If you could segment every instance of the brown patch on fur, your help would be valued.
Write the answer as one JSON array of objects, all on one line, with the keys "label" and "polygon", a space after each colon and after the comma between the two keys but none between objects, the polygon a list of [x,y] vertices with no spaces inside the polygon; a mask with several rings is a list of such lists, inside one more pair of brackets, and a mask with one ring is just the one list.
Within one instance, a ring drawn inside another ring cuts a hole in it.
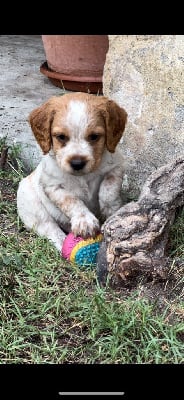
[{"label": "brown patch on fur", "polygon": [[[100,99],[91,97],[91,101],[88,105],[88,111],[90,115],[90,123],[86,129],[85,138],[91,147],[94,161],[92,169],[94,172],[99,166],[105,149],[106,133],[106,128],[103,114],[101,111],[101,107],[103,110],[103,101]],[[91,135],[97,135],[97,140],[91,140]]]},{"label": "brown patch on fur", "polygon": [[[53,135],[52,133],[52,141],[53,149],[54,153],[57,153],[57,151],[66,146],[70,138],[70,134],[69,136],[68,132],[66,136],[67,138],[66,142],[64,139],[63,141],[59,140],[60,139],[56,137],[58,136],[54,133]],[[64,129],[60,129],[61,133],[64,133],[65,132]]]},{"label": "brown patch on fur", "polygon": [[[99,126],[103,127],[106,132],[106,144],[107,148],[110,152],[114,152],[117,145],[122,136],[127,119],[127,115],[126,111],[113,101],[104,96],[98,96],[91,94],[76,92],[50,98],[48,101],[39,107],[32,111],[29,117],[29,121],[33,132],[37,141],[42,149],[44,154],[48,153],[52,145],[56,151],[65,145],[64,143],[60,143],[56,137],[56,133],[64,133],[65,128],[64,124],[67,108],[70,100],[78,100],[86,103],[88,112],[90,113],[92,120],[92,126],[86,128],[89,133],[89,129],[95,132],[95,127]],[[99,141],[93,144],[93,152],[95,160],[98,166],[103,152],[104,141],[103,134]],[[68,137],[71,132],[67,132]]]},{"label": "brown patch on fur", "polygon": [[103,152],[104,152],[105,139],[106,138],[102,137],[97,141],[99,142],[94,143],[93,147],[92,145],[93,152],[94,166],[94,170],[98,167],[101,161]]},{"label": "brown patch on fur", "polygon": [[125,129],[125,125],[127,121],[127,114],[125,110],[117,105],[114,101],[110,100],[107,103],[107,143],[106,141],[107,148],[110,152],[114,152],[116,147],[122,136]]},{"label": "brown patch on fur", "polygon": [[68,213],[68,212],[75,203],[76,199],[74,196],[70,195],[66,195],[61,203],[61,201],[59,201],[55,204],[61,208],[64,213]]},{"label": "brown patch on fur", "polygon": [[117,179],[114,175],[110,175],[110,174],[106,176],[106,182],[110,184],[113,183],[115,183],[113,182],[117,180]]},{"label": "brown patch on fur", "polygon": [[51,147],[52,142],[51,139],[51,127],[55,112],[55,104],[56,98],[54,97],[42,105],[31,112],[29,116],[29,122],[30,124],[35,137],[42,150],[44,154],[48,153]]},{"label": "brown patch on fur", "polygon": [[[99,118],[103,120],[105,124],[106,136],[106,144],[108,151],[113,152],[115,151],[115,149],[123,134],[127,120],[127,112],[114,101],[109,99],[104,96],[95,96],[88,100],[88,108],[94,120]],[[94,95],[89,95],[92,96]]]}]

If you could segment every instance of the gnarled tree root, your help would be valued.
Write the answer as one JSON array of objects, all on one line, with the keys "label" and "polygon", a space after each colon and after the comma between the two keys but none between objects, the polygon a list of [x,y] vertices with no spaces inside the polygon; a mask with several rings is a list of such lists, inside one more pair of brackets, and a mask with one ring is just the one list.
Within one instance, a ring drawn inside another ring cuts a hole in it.
[{"label": "gnarled tree root", "polygon": [[170,259],[166,255],[166,248],[168,241],[169,230],[175,218],[176,209],[184,204],[184,159],[181,158],[158,169],[150,175],[143,187],[139,197],[138,201],[129,203],[120,208],[114,215],[107,219],[103,226],[104,239],[99,251],[97,261],[97,275],[99,280],[103,283],[108,275],[112,283],[120,282],[122,284],[127,282],[136,276],[141,275],[146,276],[150,279],[157,277],[166,278]]}]

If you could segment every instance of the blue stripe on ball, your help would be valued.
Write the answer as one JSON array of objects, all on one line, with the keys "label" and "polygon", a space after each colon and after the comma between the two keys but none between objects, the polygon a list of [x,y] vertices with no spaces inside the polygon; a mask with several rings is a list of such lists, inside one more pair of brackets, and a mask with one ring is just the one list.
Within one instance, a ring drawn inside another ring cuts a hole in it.
[{"label": "blue stripe on ball", "polygon": [[85,247],[80,248],[76,253],[75,257],[75,261],[78,265],[83,266],[94,266],[96,265],[96,261],[97,255],[99,248],[100,244],[99,242],[95,242],[85,246]]}]

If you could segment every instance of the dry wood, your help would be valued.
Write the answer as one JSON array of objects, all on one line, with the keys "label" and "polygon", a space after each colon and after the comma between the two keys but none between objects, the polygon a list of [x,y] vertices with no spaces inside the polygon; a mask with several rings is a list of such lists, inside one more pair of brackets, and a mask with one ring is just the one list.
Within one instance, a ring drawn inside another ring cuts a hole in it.
[{"label": "dry wood", "polygon": [[97,265],[97,276],[102,283],[106,278],[107,272],[112,282],[126,282],[138,275],[146,276],[152,279],[156,276],[166,278],[168,267],[170,261],[166,254],[166,249],[170,227],[174,220],[176,209],[184,204],[184,159],[181,158],[158,169],[152,173],[144,185],[137,202],[131,202],[125,205],[106,221],[103,227],[104,239],[98,254]]}]

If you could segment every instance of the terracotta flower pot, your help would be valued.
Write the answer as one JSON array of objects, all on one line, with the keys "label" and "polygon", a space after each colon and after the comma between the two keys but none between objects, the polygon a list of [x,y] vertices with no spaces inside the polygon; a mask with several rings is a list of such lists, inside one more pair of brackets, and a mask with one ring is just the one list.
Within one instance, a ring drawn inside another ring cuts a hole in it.
[{"label": "terracotta flower pot", "polygon": [[103,70],[108,49],[109,44],[107,35],[42,35],[43,44],[46,57],[46,61],[40,66],[40,71],[48,77],[54,85],[73,91],[81,91],[95,93],[102,93],[102,84]]}]

